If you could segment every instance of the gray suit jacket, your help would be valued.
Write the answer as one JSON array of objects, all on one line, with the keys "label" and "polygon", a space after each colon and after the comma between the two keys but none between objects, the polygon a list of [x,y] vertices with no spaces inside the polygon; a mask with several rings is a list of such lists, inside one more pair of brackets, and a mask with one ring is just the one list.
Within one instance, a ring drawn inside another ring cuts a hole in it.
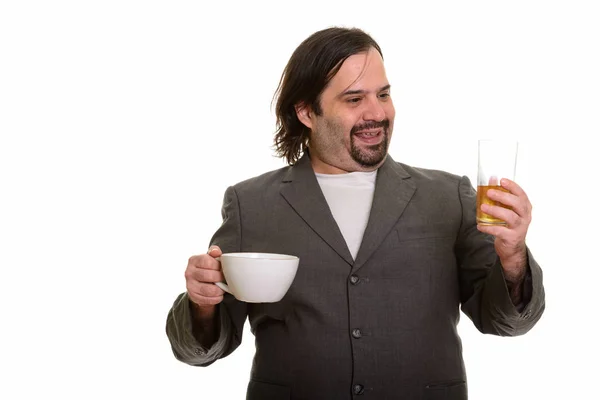
[{"label": "gray suit jacket", "polygon": [[221,339],[212,349],[203,349],[191,335],[189,300],[185,294],[179,295],[167,317],[167,333],[176,358],[191,365],[205,366],[231,353],[241,342],[244,322],[248,316],[255,339],[256,349],[247,396],[250,400],[388,399],[467,400],[466,378],[457,326],[461,309],[482,333],[506,336],[521,335],[531,329],[544,312],[544,293],[541,270],[529,251],[528,303],[520,313],[510,300],[500,264],[493,246],[493,238],[478,231],[475,223],[476,194],[468,179],[444,172],[414,168],[395,162],[389,156],[378,172],[371,214],[358,255],[353,259],[330,211],[311,167],[309,158],[306,154],[295,166],[283,168],[237,184],[226,191],[223,206],[223,223],[210,242],[226,252],[248,251],[291,254],[300,257],[299,269],[290,290],[280,303],[249,304],[238,301],[228,294],[220,305]]}]

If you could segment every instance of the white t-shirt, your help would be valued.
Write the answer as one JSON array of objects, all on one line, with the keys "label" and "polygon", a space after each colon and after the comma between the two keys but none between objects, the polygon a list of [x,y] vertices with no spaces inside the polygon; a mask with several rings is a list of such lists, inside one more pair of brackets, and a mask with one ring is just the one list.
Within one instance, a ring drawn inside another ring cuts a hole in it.
[{"label": "white t-shirt", "polygon": [[324,174],[316,173],[317,180],[326,199],[335,220],[344,238],[352,256],[355,260],[362,241],[362,240],[368,221],[372,204],[375,187],[375,183],[378,170],[370,172],[354,172],[343,174]]}]

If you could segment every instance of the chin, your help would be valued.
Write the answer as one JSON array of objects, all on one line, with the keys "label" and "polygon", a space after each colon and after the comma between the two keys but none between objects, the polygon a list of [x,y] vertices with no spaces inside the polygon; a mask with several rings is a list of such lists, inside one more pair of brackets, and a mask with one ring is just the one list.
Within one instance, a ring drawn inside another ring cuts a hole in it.
[{"label": "chin", "polygon": [[387,150],[381,154],[381,150],[378,149],[372,152],[376,154],[370,154],[366,155],[362,153],[355,152],[351,155],[354,162],[361,166],[363,168],[375,169],[379,167],[385,160],[387,156]]}]

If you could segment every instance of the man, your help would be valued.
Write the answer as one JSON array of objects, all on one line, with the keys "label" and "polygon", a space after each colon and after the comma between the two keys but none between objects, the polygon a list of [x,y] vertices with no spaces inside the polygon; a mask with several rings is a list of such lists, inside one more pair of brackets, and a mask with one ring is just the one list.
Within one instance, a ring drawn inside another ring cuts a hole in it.
[{"label": "man", "polygon": [[[296,49],[284,71],[278,91],[276,149],[291,165],[228,187],[222,209],[223,223],[212,239],[208,253],[191,257],[185,273],[187,292],[178,296],[167,318],[167,333],[176,358],[193,366],[207,366],[235,350],[240,343],[245,320],[248,316],[257,344],[247,399],[467,399],[466,379],[457,327],[460,308],[482,333],[511,336],[527,333],[541,317],[545,305],[541,271],[524,242],[531,217],[531,205],[524,191],[512,180],[501,183],[508,192],[489,191],[490,197],[512,208],[486,207],[482,211],[507,221],[506,226],[476,226],[476,195],[468,179],[439,171],[420,169],[395,162],[387,153],[393,130],[395,112],[379,46],[370,36],[358,29],[330,28],[312,34]],[[224,279],[217,258],[223,252],[250,251],[298,255],[300,267],[290,290],[280,302],[260,304],[242,303],[213,284]]]}]

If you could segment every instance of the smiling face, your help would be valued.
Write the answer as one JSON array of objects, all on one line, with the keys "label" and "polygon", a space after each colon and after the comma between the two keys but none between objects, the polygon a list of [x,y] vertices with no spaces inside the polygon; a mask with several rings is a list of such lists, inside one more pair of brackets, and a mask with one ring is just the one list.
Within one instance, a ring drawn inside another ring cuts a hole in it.
[{"label": "smiling face", "polygon": [[317,114],[314,110],[302,105],[297,106],[297,115],[301,122],[311,129],[309,145],[312,167],[318,173],[334,174],[357,171],[372,171],[378,168],[385,160],[392,134],[395,111],[390,95],[390,86],[387,80],[382,58],[378,51],[371,49],[370,51],[353,55],[347,58],[321,94],[320,99],[321,113]]}]

